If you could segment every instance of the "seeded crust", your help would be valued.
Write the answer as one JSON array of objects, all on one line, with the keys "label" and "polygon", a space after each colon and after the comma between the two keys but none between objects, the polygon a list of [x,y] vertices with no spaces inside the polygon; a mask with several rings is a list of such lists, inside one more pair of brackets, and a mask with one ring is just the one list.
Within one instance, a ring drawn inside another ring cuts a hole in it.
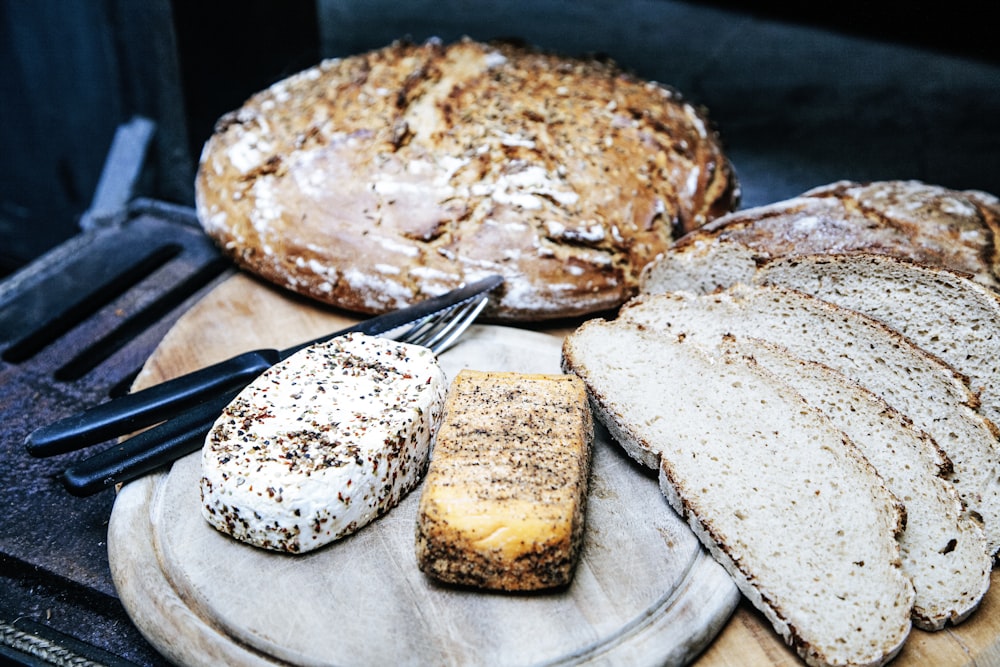
[{"label": "seeded crust", "polygon": [[416,552],[419,569],[428,575],[446,583],[508,591],[540,590],[570,583],[583,539],[593,426],[584,383],[576,376],[486,372],[463,370],[452,383],[419,504],[416,532]]},{"label": "seeded crust", "polygon": [[499,320],[526,321],[584,314],[616,307],[636,291],[639,271],[678,236],[736,208],[739,196],[736,177],[705,114],[668,87],[632,77],[608,61],[566,58],[507,43],[483,44],[466,39],[446,46],[434,40],[420,45],[399,42],[369,53],[328,61],[277,83],[249,99],[243,107],[222,117],[203,151],[196,181],[197,214],[207,233],[241,267],[288,289],[349,310],[372,314],[392,310],[495,272],[507,281],[488,314]]},{"label": "seeded crust", "polygon": [[[669,251],[647,267],[641,279],[644,291],[672,291],[680,289],[710,292],[748,278],[754,270],[746,261],[765,261],[783,257],[822,253],[830,254],[871,253],[890,255],[968,274],[993,290],[1000,288],[1000,255],[997,248],[997,236],[1000,231],[1000,199],[982,191],[960,191],[912,180],[863,183],[842,181],[819,187],[791,199],[728,214],[679,239]],[[716,250],[726,244],[738,247],[722,255]],[[747,259],[737,261],[737,252],[742,252]],[[730,263],[717,266],[720,256]]]},{"label": "seeded crust", "polygon": [[241,392],[215,422],[202,449],[201,514],[215,529],[253,546],[283,552],[306,553],[352,533],[389,511],[418,484],[427,466],[431,442],[445,399],[447,382],[434,354],[426,348],[356,333],[306,348],[268,370]]}]

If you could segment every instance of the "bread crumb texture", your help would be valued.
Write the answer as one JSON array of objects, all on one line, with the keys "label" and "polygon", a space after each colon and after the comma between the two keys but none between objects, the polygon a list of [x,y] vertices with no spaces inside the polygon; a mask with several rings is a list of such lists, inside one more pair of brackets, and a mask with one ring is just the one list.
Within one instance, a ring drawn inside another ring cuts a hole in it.
[{"label": "bread crumb texture", "polygon": [[511,591],[545,589],[570,583],[582,543],[593,431],[592,419],[583,383],[575,376],[528,374],[463,370],[453,381],[420,500],[416,532],[416,556],[421,571],[445,583]]},{"label": "bread crumb texture", "polygon": [[976,409],[978,399],[959,372],[888,326],[861,313],[803,293],[773,285],[756,286],[736,285],[725,291],[697,296],[680,292],[642,295],[620,310],[620,317],[653,329],[705,343],[723,334],[760,338],[787,348],[793,355],[829,366],[863,385],[911,420],[915,426],[929,434],[950,459],[953,471],[949,479],[969,511],[982,521],[991,555],[1000,550],[1000,457],[996,426]]},{"label": "bread crumb texture", "polygon": [[313,550],[357,530],[395,506],[418,483],[426,469],[432,437],[443,407],[448,384],[434,354],[426,348],[355,333],[304,349],[265,372],[239,394],[216,421],[203,448],[201,490],[204,516],[213,527],[239,540],[267,549],[297,553]]},{"label": "bread crumb texture", "polygon": [[196,182],[197,212],[206,231],[240,266],[289,289],[350,310],[372,313],[395,309],[488,274],[503,274],[506,283],[489,313],[500,320],[533,320],[583,314],[616,306],[636,291],[639,271],[681,234],[736,208],[740,195],[735,175],[704,110],[687,102],[671,87],[633,77],[608,60],[568,58],[509,43],[485,44],[466,39],[449,44],[397,42],[376,51],[328,61],[274,84],[219,120],[214,134],[204,146]]},{"label": "bread crumb texture", "polygon": [[639,460],[658,466],[663,494],[717,560],[725,567],[746,598],[763,613],[780,635],[811,665],[877,665],[898,653],[910,630],[915,591],[902,569],[897,535],[905,523],[904,509],[852,442],[816,408],[747,357],[714,355],[690,339],[678,339],[630,320],[589,320],[565,340],[564,366],[584,379],[596,413],[619,443]]},{"label": "bread crumb texture", "polygon": [[748,355],[822,411],[834,425],[845,433],[880,474],[887,488],[906,506],[906,527],[899,539],[903,570],[913,583],[916,596],[912,617],[915,625],[928,630],[940,630],[948,624],[961,622],[978,607],[989,586],[992,566],[984,533],[979,523],[965,512],[958,493],[945,477],[952,464],[929,435],[913,426],[910,420],[865,388],[829,367],[791,355],[785,348],[759,340],[737,340],[730,336],[724,342],[725,353],[740,353]]}]

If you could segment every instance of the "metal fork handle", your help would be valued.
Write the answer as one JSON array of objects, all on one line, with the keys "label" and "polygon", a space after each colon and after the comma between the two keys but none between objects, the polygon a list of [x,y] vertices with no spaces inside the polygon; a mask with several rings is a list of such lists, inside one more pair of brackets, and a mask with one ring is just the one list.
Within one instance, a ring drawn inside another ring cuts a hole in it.
[{"label": "metal fork handle", "polygon": [[201,448],[214,422],[240,391],[236,389],[189,410],[183,414],[134,436],[83,460],[65,470],[62,476],[63,485],[71,494],[82,497],[92,495],[121,483],[130,481],[155,470]]},{"label": "metal fork handle", "polygon": [[29,453],[38,457],[57,455],[85,447],[153,425],[223,393],[232,397],[241,389],[279,360],[279,350],[263,349],[248,352],[194,372],[109,401],[35,430],[26,437],[25,445]]}]

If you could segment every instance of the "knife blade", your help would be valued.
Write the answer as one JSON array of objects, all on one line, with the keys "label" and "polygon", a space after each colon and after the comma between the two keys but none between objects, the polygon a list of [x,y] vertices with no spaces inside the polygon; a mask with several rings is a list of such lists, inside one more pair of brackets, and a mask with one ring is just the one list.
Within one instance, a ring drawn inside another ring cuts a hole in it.
[{"label": "knife blade", "polygon": [[384,334],[424,320],[436,314],[463,304],[497,288],[503,281],[502,276],[491,276],[442,295],[430,298],[409,307],[374,317],[349,327],[285,349],[261,349],[249,351],[218,363],[130,394],[105,402],[32,431],[25,439],[25,447],[32,456],[45,457],[73,451],[156,424],[179,412],[189,409],[225,393],[235,394],[268,368],[305,347],[353,332],[375,335]]}]

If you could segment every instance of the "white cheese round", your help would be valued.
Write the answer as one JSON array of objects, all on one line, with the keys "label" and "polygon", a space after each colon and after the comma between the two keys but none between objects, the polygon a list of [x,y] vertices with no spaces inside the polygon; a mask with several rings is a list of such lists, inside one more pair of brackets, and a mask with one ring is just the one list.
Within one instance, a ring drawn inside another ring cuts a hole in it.
[{"label": "white cheese round", "polygon": [[434,353],[426,348],[360,334],[350,334],[303,350],[265,372],[238,395],[214,424],[203,447],[201,488],[203,514],[211,525],[237,539],[264,548],[298,553],[310,551],[355,531],[389,510],[417,485],[426,469],[432,435],[439,419],[448,386]]}]

